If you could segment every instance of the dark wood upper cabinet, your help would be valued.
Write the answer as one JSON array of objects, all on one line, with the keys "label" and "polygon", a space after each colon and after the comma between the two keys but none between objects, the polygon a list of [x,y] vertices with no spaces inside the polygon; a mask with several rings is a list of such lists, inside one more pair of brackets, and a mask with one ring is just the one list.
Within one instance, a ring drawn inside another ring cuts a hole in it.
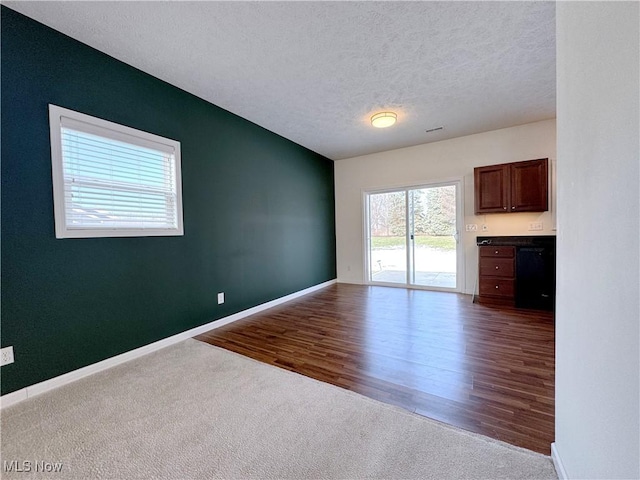
[{"label": "dark wood upper cabinet", "polygon": [[536,212],[548,210],[548,159],[539,159],[530,161],[518,162],[510,164],[511,176],[511,210],[517,212]]},{"label": "dark wood upper cabinet", "polygon": [[509,206],[510,191],[509,170],[508,164],[503,165],[498,165],[475,168],[474,171],[476,213],[507,213]]},{"label": "dark wood upper cabinet", "polygon": [[475,198],[475,214],[526,212],[540,212],[548,210],[548,158],[474,168]]}]

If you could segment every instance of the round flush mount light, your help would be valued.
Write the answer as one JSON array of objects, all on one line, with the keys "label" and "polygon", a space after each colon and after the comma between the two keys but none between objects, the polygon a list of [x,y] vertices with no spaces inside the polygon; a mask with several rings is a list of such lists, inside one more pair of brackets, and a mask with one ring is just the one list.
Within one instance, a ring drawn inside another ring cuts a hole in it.
[{"label": "round flush mount light", "polygon": [[373,127],[380,128],[386,128],[391,126],[395,124],[397,119],[396,113],[392,112],[381,112],[376,114],[371,117],[371,123]]}]

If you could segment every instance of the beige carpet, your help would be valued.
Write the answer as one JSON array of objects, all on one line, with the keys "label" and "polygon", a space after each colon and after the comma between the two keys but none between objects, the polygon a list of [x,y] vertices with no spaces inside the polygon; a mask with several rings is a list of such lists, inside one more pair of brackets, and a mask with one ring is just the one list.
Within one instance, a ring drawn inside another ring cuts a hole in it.
[{"label": "beige carpet", "polygon": [[[323,478],[472,479],[557,479],[551,458],[459,430],[327,384],[257,362],[192,339],[2,410],[2,478],[78,479],[105,478],[129,479],[148,478],[179,479],[213,478],[318,479]],[[61,473],[34,471],[53,468],[56,462],[63,464]],[[16,466],[24,471],[29,466],[32,472],[16,472]]]}]

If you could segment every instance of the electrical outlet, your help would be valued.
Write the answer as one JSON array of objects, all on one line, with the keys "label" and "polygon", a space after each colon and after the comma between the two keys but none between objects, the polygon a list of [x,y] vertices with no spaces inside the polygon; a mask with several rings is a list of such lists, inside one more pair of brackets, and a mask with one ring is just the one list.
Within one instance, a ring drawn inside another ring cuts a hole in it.
[{"label": "electrical outlet", "polygon": [[472,231],[477,231],[478,229],[478,228],[477,224],[466,224],[465,229],[467,232]]},{"label": "electrical outlet", "polygon": [[543,223],[541,222],[532,222],[530,223],[529,224],[529,231],[542,231],[543,229]]},{"label": "electrical outlet", "polygon": [[0,366],[2,366],[10,364],[14,362],[14,357],[13,348],[14,347],[10,346],[1,349],[1,359]]},{"label": "electrical outlet", "polygon": [[218,304],[223,304],[225,301],[225,297],[223,292],[217,294],[217,300]]}]

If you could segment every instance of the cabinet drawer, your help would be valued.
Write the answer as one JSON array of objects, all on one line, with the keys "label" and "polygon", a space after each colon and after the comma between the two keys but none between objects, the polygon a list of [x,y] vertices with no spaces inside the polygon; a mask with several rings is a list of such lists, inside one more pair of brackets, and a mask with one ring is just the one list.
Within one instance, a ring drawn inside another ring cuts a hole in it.
[{"label": "cabinet drawer", "polygon": [[513,258],[497,257],[480,257],[479,270],[480,276],[492,276],[513,278],[515,273],[514,262]]},{"label": "cabinet drawer", "polygon": [[512,298],[514,295],[514,286],[515,280],[496,277],[484,277],[480,278],[479,287],[479,294],[483,296],[491,296]]},{"label": "cabinet drawer", "polygon": [[488,246],[480,246],[480,257],[503,257],[514,258],[515,254],[515,248],[511,246],[494,246],[496,247]]}]

